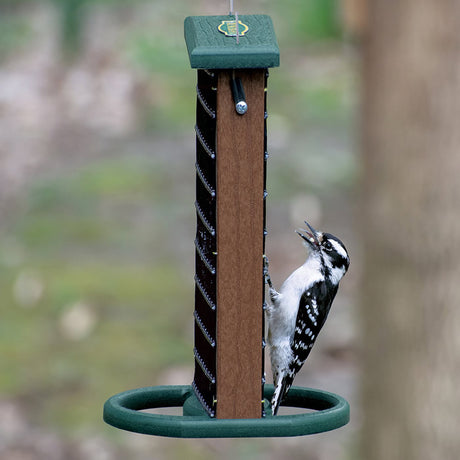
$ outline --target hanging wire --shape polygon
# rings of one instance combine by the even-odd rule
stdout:
[[[232,16],[234,15],[235,17],[236,35],[236,43],[239,44],[239,27],[238,20],[239,22],[238,16],[238,12],[234,11],[234,2],[233,0],[229,0],[230,4],[230,10],[229,15]]]
[[[239,44],[239,31],[238,14],[239,13],[235,12],[235,17],[236,33],[236,43]]]

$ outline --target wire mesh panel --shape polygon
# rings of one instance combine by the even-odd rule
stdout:
[[[216,242],[216,103],[217,77],[216,73],[205,70],[198,70],[196,121],[196,200],[197,227],[195,243],[196,250],[195,275],[195,346],[194,350],[195,360],[195,370],[193,387],[198,398],[210,416],[215,417],[216,383],[216,254],[217,249]]]

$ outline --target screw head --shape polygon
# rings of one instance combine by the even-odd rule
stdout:
[[[244,101],[239,101],[235,106],[236,111],[239,115],[243,115],[247,112],[248,108],[248,106],[246,102]]]

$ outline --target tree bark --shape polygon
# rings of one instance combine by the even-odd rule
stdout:
[[[366,460],[418,460],[457,459],[460,451],[460,2],[453,0],[405,0],[401,1],[373,0],[369,8],[369,34],[364,45],[363,68],[363,140],[362,229],[364,249],[364,268],[362,296],[363,342],[363,405],[362,458]]]

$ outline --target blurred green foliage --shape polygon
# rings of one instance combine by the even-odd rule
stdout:
[[[0,7],[0,60],[10,56],[14,53],[21,50],[24,46],[28,44],[33,37],[33,33],[27,21],[20,15],[15,12],[2,11]]]
[[[54,0],[59,11],[61,47],[65,56],[71,58],[81,51],[85,14],[85,7],[88,0]]]
[[[286,0],[282,2],[267,2],[266,9],[271,9],[280,17],[284,17],[283,31],[287,32],[290,43],[300,44],[331,39],[336,40],[341,38],[341,27],[338,0]],[[52,0],[59,14],[61,44],[64,54],[68,56],[73,56],[81,51],[83,32],[88,15],[91,14],[90,7],[98,4],[116,7],[127,4],[122,0]],[[0,0],[0,31],[2,39],[0,43],[0,53],[11,46],[15,46],[23,30],[14,24],[13,13],[26,6],[33,4],[33,0]],[[158,56],[154,53],[143,56],[149,66],[154,64]],[[175,11],[178,13],[189,8],[181,8],[186,4],[181,0],[177,0]],[[152,3],[147,0],[136,0],[129,3],[132,8],[135,4]],[[223,12],[227,3],[222,1]],[[148,47],[146,51],[156,51]],[[160,5],[165,2],[157,1]],[[161,48],[161,43],[156,44]],[[39,0],[43,2],[51,0]],[[248,7],[252,6],[249,2]]]
[[[326,40],[340,40],[342,32],[340,17],[340,2],[337,0],[287,0],[282,2],[274,2],[273,7],[276,13],[276,18],[281,18],[284,23],[282,26],[282,31],[289,43],[295,46],[303,45],[314,42],[318,42]]]
[[[129,160],[110,160],[69,173],[32,183],[27,193],[25,208],[0,241],[0,289],[2,293],[2,311],[7,312],[8,321],[0,322],[2,369],[0,376],[0,390],[15,395],[27,395],[31,405],[47,404],[46,417],[64,427],[82,423],[98,423],[101,402],[108,394],[128,388],[156,383],[157,374],[168,367],[190,363],[191,323],[192,273],[186,273],[176,261],[166,235],[176,224],[178,210],[169,213],[168,190],[172,186],[161,163],[136,159]],[[89,309],[94,321],[80,338],[66,332],[64,320],[69,310],[79,311],[79,307],[83,314]],[[33,282],[41,284],[42,293],[25,303],[20,290],[33,288]],[[30,281],[19,282],[28,276]]]

